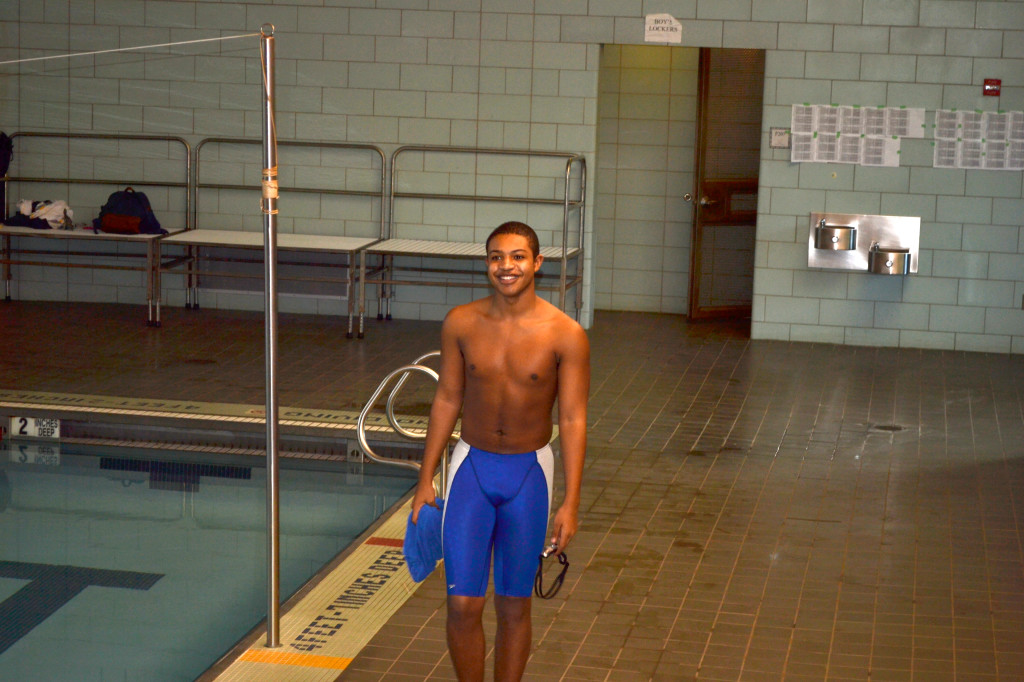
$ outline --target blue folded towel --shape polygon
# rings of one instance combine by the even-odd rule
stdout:
[[[437,508],[427,504],[421,507],[417,523],[413,523],[411,510],[407,521],[406,532],[403,544],[403,551],[409,571],[414,581],[421,582],[431,573],[442,558],[442,522],[444,499],[436,498]]]

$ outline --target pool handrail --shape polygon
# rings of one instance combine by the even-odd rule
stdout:
[[[384,456],[375,452],[369,444],[366,435],[366,418],[383,392],[395,377],[399,377],[387,400],[385,410],[387,421],[395,432],[411,440],[424,440],[426,436],[425,432],[419,433],[411,431],[400,425],[394,414],[394,407],[398,393],[413,372],[422,373],[438,381],[438,373],[431,368],[421,364],[424,360],[440,355],[440,351],[431,351],[417,358],[411,363],[400,367],[388,373],[380,383],[361,411],[357,423],[357,439],[362,453],[372,461],[383,464],[406,467],[418,471],[422,468],[420,462]],[[448,463],[446,455],[441,462],[441,489],[443,492],[447,477],[447,469]]]
[[[410,431],[401,426],[395,417],[394,412],[394,407],[396,400],[398,394],[408,379],[411,373],[407,370],[398,380],[391,392],[386,403],[386,415],[389,423],[394,430],[404,436],[413,440],[421,440],[425,439],[425,433],[418,433]],[[440,357],[440,350],[435,350],[424,354],[417,358],[410,364],[417,366],[422,365],[424,361],[433,357]],[[437,375],[433,377],[437,381]]]

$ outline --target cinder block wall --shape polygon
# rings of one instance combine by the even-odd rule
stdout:
[[[928,110],[927,124],[939,108],[1024,110],[1024,2],[960,0],[682,0],[663,7],[682,22],[682,45],[755,48],[767,50],[761,179],[752,330],[755,338],[1024,353],[1024,190],[1021,173],[932,169],[931,138],[904,140],[898,169],[790,163],[788,151],[767,149],[768,128],[788,125],[791,104],[805,102],[919,107]],[[642,45],[644,2],[615,0],[464,0],[436,3],[419,0],[266,3],[138,0],[7,0],[0,5],[0,56],[6,59],[251,32],[272,21],[278,36],[278,133],[282,137],[373,142],[390,149],[406,142],[574,150],[596,158],[601,44]],[[160,132],[200,139],[211,135],[260,135],[259,70],[255,38],[194,46],[170,56],[84,56],[67,65],[43,62],[0,70],[0,125],[4,130],[35,129]],[[808,213],[820,211],[917,215],[922,218],[920,272],[904,278],[809,270],[805,264]],[[596,242],[590,250],[586,301],[591,308],[605,256]],[[402,305],[402,316],[435,317],[444,306],[440,300]],[[1003,79],[1000,98],[982,97],[983,78]],[[591,185],[608,192],[597,177]]]

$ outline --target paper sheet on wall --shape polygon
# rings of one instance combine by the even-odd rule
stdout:
[[[814,139],[816,134],[812,132],[793,132],[791,135],[791,160],[794,162],[813,162],[815,153],[815,144]]]
[[[860,164],[867,166],[876,166],[895,167],[899,165],[899,158],[901,143],[901,138],[897,136],[865,136]]]
[[[792,143],[791,160],[795,162],[843,163],[873,166],[899,166],[900,142],[901,137],[924,137],[924,110],[902,107],[866,107],[843,105],[803,105],[793,105],[791,116]]]
[[[933,160],[933,167],[994,170],[1024,170],[1024,111],[994,112],[947,110],[936,111],[934,129],[935,144]]]
[[[919,108],[891,107],[886,109],[886,134],[903,138],[923,138],[925,134],[925,110]]]
[[[933,166],[937,168],[957,168],[957,145],[955,140],[951,139],[939,139],[937,138],[934,143],[934,149]]]

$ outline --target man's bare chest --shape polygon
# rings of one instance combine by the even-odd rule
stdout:
[[[464,344],[463,351],[467,380],[489,383],[500,383],[504,382],[527,385],[544,385],[556,380],[558,364],[555,351],[543,337],[532,338],[521,336],[517,338],[495,338],[488,341],[474,341]]]

